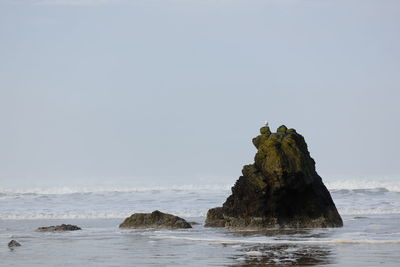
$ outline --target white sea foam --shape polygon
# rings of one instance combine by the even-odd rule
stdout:
[[[0,197],[5,194],[42,194],[46,195],[55,194],[66,194],[89,193],[123,192],[140,192],[163,191],[217,191],[229,191],[234,182],[234,178],[231,183],[221,184],[188,184],[156,185],[140,185],[140,186],[132,184],[108,185],[99,186],[94,183],[78,186],[68,186],[54,187],[42,186],[30,188],[16,187],[9,188],[0,187]],[[394,178],[337,178],[339,179],[332,178],[323,180],[328,189],[334,192],[342,190],[344,192],[347,190],[351,191],[362,190],[371,190],[368,192],[386,192],[384,191],[400,192],[400,179]]]
[[[360,189],[381,190],[385,190],[395,192],[400,192],[400,184],[399,179],[394,178],[390,178],[363,179],[338,179],[324,180],[325,184],[329,190],[355,190]]]
[[[156,209],[183,217],[204,217],[209,209],[221,205],[230,193],[230,185],[218,185],[206,184],[198,185],[193,184],[189,185],[152,186],[144,187],[137,186],[115,187],[105,186],[92,187],[16,188],[0,189],[0,219],[17,220],[32,219],[49,219],[124,218],[136,212],[150,212]],[[386,180],[384,184],[368,181],[343,180],[326,183],[332,192],[332,196],[341,215],[355,215],[400,214],[400,194],[396,191],[399,187],[395,180]]]
[[[31,213],[33,214],[25,213],[21,214],[19,213],[15,214],[1,214],[0,219],[5,220],[31,220],[54,219],[99,219],[126,218],[132,214],[126,213],[111,213],[85,214],[71,213],[55,214],[49,213],[45,214],[41,213]]]
[[[339,213],[342,215],[374,215],[393,214],[400,214],[400,207],[388,208],[371,208],[353,207],[345,207],[339,209]]]
[[[248,255],[251,256],[262,256],[262,252],[258,251],[249,251],[245,253]]]
[[[260,240],[238,239],[225,239],[203,238],[188,237],[174,236],[157,236],[152,238],[161,239],[170,239],[190,241],[201,242],[213,243],[230,244],[383,244],[400,244],[400,240],[368,240],[347,239],[343,238],[339,239],[319,240]],[[253,251],[249,253],[255,253],[259,251]]]
[[[91,193],[95,193],[122,192],[126,193],[133,192],[141,192],[164,191],[225,191],[230,190],[231,185],[201,185],[190,184],[186,185],[157,186],[143,187],[54,187],[48,188],[44,187],[28,188],[14,188],[10,189],[6,188],[0,188],[0,198],[2,195],[17,194],[27,194],[50,195],[77,194],[81,193],[86,194]]]
[[[11,214],[0,214],[0,219],[5,220],[30,220],[53,219],[107,219],[118,218],[122,219],[127,217],[136,212],[152,212],[151,208],[150,210],[142,211],[121,212],[121,213],[110,212],[86,213],[85,212],[81,213],[75,212],[77,213],[48,213],[36,212],[38,213],[23,212]],[[349,209],[345,210],[339,210],[340,215],[379,215],[400,214],[400,209],[388,210],[368,210],[366,209],[362,210],[358,210],[354,209],[352,210]],[[162,209],[163,211],[172,213],[175,215],[185,218],[192,218],[205,217],[207,210],[194,210],[190,212],[177,210],[175,211],[166,211]],[[348,219],[346,221],[355,220],[353,219]]]
[[[116,219],[120,218],[121,219],[129,217],[132,213],[137,212],[151,212],[152,210],[148,211],[137,211],[116,213],[114,212],[82,213],[75,212],[57,213],[44,213],[40,212],[36,213],[25,212],[10,214],[0,214],[0,220],[31,220],[54,219]],[[199,211],[185,212],[181,212],[170,212],[177,216],[185,218],[196,218],[205,216],[205,212]]]

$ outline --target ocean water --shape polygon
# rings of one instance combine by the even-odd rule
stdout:
[[[325,182],[344,221],[344,228],[319,229],[248,231],[232,231],[225,229],[203,227],[206,212],[209,208],[220,206],[230,193],[230,185],[214,184],[166,186],[75,187],[0,188],[0,266],[202,266],[378,266],[400,266],[400,187],[395,179],[389,180],[364,180],[338,179]],[[122,230],[117,227],[124,218],[136,212],[150,212],[156,209],[183,217],[189,221],[197,222],[193,229],[177,230]],[[81,231],[58,233],[41,233],[35,232],[36,227],[53,225],[63,223],[77,224],[82,227]],[[13,250],[8,248],[7,243],[12,239],[19,241],[22,246]]]

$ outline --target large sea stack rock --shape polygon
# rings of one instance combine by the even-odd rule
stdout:
[[[327,189],[315,169],[315,162],[311,157],[304,138],[293,129],[289,129],[285,126],[280,126],[276,133],[272,133],[267,125],[260,129],[261,134],[253,139],[253,143],[257,149],[254,163],[243,167],[242,174],[232,188],[232,194],[221,207],[210,209],[208,212],[205,226],[245,229],[280,228],[289,227],[293,228],[336,227],[341,227],[343,222]]]
[[[190,224],[184,219],[174,215],[161,212],[157,210],[150,213],[136,213],[125,219],[123,223],[120,224],[119,228],[143,229],[150,228],[154,228],[161,229],[159,228],[173,229],[188,228],[192,228]]]

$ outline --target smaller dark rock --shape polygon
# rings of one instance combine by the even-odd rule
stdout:
[[[159,229],[160,228],[175,229],[188,228],[192,228],[190,224],[182,218],[175,216],[171,214],[163,213],[157,210],[150,213],[136,213],[125,219],[123,223],[121,223],[119,227],[122,228],[143,229],[150,228],[155,228]]]
[[[222,207],[215,207],[217,208],[213,208],[208,211],[207,216],[205,223],[205,226],[208,227],[224,227],[226,223],[226,221],[223,214],[223,210]]]
[[[11,248],[19,247],[22,245],[20,243],[15,240],[12,240],[8,243],[8,247]]]
[[[35,231],[40,232],[55,232],[72,231],[81,230],[81,228],[75,225],[65,224],[61,224],[63,225],[54,226],[44,227],[40,227]]]

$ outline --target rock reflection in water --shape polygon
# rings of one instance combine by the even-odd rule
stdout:
[[[333,235],[331,230],[322,228],[318,229],[293,229],[287,228],[289,229],[268,229],[260,231],[261,230],[248,231],[250,230],[242,231],[234,231],[230,232],[231,235],[241,237],[252,237],[263,236],[272,237],[277,240],[302,240],[312,238],[325,238]]]
[[[291,245],[258,245],[256,246],[246,247],[240,250],[240,254],[236,255],[235,259],[238,263],[233,266],[240,266],[244,267],[255,266],[306,266],[323,265],[331,263],[331,251],[329,247],[317,246]]]
[[[235,266],[252,266],[256,265],[263,266],[308,266],[329,264],[332,260],[331,254],[332,254],[330,246],[326,246],[305,244],[300,243],[305,240],[325,238],[329,237],[333,233],[326,229],[270,229],[262,231],[242,231],[230,232],[233,236],[250,238],[254,237],[255,238],[263,236],[271,237],[273,242],[283,242],[288,241],[301,242],[298,244],[272,244],[242,245],[238,252],[234,258],[237,263]]]

